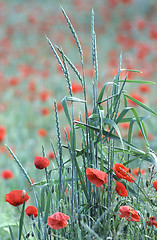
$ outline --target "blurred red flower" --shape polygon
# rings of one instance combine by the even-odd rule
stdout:
[[[5,139],[6,135],[6,130],[5,126],[0,126],[0,142],[1,142]]]
[[[140,175],[139,174],[139,168],[134,168],[132,171],[132,173],[136,176]],[[143,174],[147,171],[144,169],[140,169],[140,173]]]
[[[10,77],[9,84],[11,86],[15,86],[19,84],[20,80],[18,77],[12,77],[11,79]]]
[[[149,226],[153,226],[154,225],[157,229],[157,224],[156,217],[154,216],[151,217],[149,217],[147,222],[146,220],[146,224]]]
[[[69,218],[69,216],[64,214],[60,212],[57,212],[52,215],[48,217],[47,222],[48,226],[51,228],[56,230],[57,229],[61,229],[67,226],[67,221]]]
[[[73,94],[74,93],[78,93],[83,91],[82,85],[76,82],[72,82],[71,85]]]
[[[38,216],[38,212],[36,207],[32,206],[28,206],[25,210],[25,211],[28,216],[30,216],[34,215],[34,217],[37,217]]]
[[[55,155],[53,151],[52,151],[48,153],[48,158],[52,160],[55,158]]]
[[[39,95],[40,100],[44,102],[48,100],[49,99],[51,95],[49,91],[47,90],[42,90]]]
[[[139,91],[143,93],[149,93],[151,89],[149,88],[151,87],[146,84],[141,84],[139,87]]]
[[[34,163],[35,167],[38,169],[43,169],[47,167],[48,167],[49,163],[49,160],[47,158],[38,156],[35,156]]]
[[[107,174],[104,172],[103,171],[91,168],[88,168],[87,167],[86,172],[87,179],[97,187],[101,187],[100,186],[107,183]]]
[[[154,182],[153,180],[153,185],[156,191],[157,191],[157,180],[155,180]]]
[[[129,129],[129,124],[131,123],[127,122],[122,122],[124,123],[120,123],[120,126],[124,129]]]
[[[129,173],[129,168],[126,168],[123,164],[119,163],[117,163],[113,165],[113,170],[118,178],[121,178],[126,180],[132,183],[134,182],[135,178],[134,176]]]
[[[122,218],[126,218],[127,221],[134,221],[138,222],[140,221],[140,217],[137,212],[138,211],[136,211],[132,208],[129,206],[121,206],[119,210],[119,215],[120,213],[119,217]]]
[[[44,106],[41,110],[41,114],[44,116],[46,116],[50,114],[50,112],[49,108],[45,107]]]
[[[1,174],[1,177],[4,179],[12,179],[14,176],[11,170],[5,169],[7,170],[3,170]]]
[[[123,197],[127,197],[128,195],[128,193],[124,185],[120,182],[116,182],[116,185],[115,190],[117,193],[119,195]]]
[[[47,131],[44,129],[39,129],[38,131],[38,135],[42,137],[48,136],[47,135]]]
[[[22,204],[29,199],[29,197],[25,190],[14,190],[9,193],[5,195],[5,201],[14,206],[18,206]]]

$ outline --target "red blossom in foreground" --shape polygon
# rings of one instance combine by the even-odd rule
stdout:
[[[38,216],[38,212],[36,207],[32,206],[28,206],[25,211],[28,216],[32,216],[32,214],[35,218],[36,217]]]
[[[9,193],[5,195],[5,201],[14,206],[18,206],[22,204],[29,199],[29,197],[25,190],[14,190]]]
[[[129,206],[121,206],[119,210],[119,214],[120,214],[119,216],[122,220],[122,218],[126,218],[127,221],[134,221],[138,222],[140,221],[140,217],[137,212],[138,211],[136,211],[132,208]]]
[[[123,197],[127,197],[128,195],[128,193],[124,185],[125,184],[120,183],[122,182],[117,182],[116,185],[115,190],[117,193],[119,195]]]
[[[146,220],[146,224],[149,226],[153,226],[154,225],[157,229],[157,224],[156,217],[154,216],[151,217],[149,217],[147,222]]]
[[[91,168],[87,168],[86,171],[87,179],[97,187],[101,187],[100,186],[107,183],[107,174],[104,172],[103,171]]]
[[[134,176],[129,173],[129,168],[126,168],[123,164],[119,163],[117,163],[113,165],[113,170],[118,178],[121,178],[126,180],[132,183],[134,182],[135,178]]]
[[[37,169],[43,169],[47,167],[48,167],[49,163],[49,160],[48,159],[44,157],[36,156],[34,160],[34,164]]]
[[[67,226],[67,221],[69,218],[69,216],[64,214],[60,212],[57,212],[52,215],[48,217],[47,222],[48,226],[51,228],[56,230],[57,229],[61,229]]]
[[[156,191],[157,191],[157,180],[155,180],[154,182],[153,180],[153,185]]]
[[[132,170],[132,173],[136,176],[140,175],[139,174],[139,168],[136,168]],[[140,169],[140,173],[143,174],[147,171],[144,169]]]
[[[12,179],[14,176],[11,170],[6,169],[2,171],[1,176],[3,179]]]
[[[1,142],[5,139],[6,135],[6,130],[5,126],[0,126],[0,142]]]

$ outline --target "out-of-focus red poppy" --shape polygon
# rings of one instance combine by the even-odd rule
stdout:
[[[49,160],[47,158],[38,156],[35,156],[34,163],[35,167],[38,169],[43,169],[47,167],[48,167],[49,163]]]
[[[49,108],[45,107],[44,106],[41,110],[41,113],[43,116],[47,116],[51,113],[50,112]]]
[[[5,139],[6,135],[6,130],[5,126],[0,126],[0,142],[1,142]]]
[[[76,82],[72,82],[71,85],[73,94],[74,93],[78,93],[83,91],[82,85]]]
[[[131,4],[132,2],[132,0],[121,0],[122,3],[127,4]]]
[[[115,190],[117,193],[119,195],[123,197],[127,197],[128,195],[128,193],[124,185],[125,184],[123,184],[120,182],[116,182],[116,185]]]
[[[52,215],[48,217],[47,222],[48,226],[51,228],[56,230],[57,229],[61,229],[67,226],[67,221],[69,218],[69,216],[64,214],[60,212],[57,212]]]
[[[30,216],[28,217],[32,216],[37,217],[38,216],[38,212],[36,207],[32,206],[29,206],[25,209],[26,215]]]
[[[147,222],[146,220],[146,224],[149,226],[153,226],[154,225],[157,229],[157,224],[156,217],[154,216],[151,217],[149,217]]]
[[[153,185],[156,191],[157,191],[157,180],[155,180],[154,182],[153,180]]]
[[[107,183],[107,174],[104,172],[103,171],[91,168],[88,168],[87,167],[86,172],[87,179],[97,187],[101,187],[100,186]]]
[[[43,102],[47,101],[50,97],[51,95],[49,91],[47,90],[42,90],[39,95],[40,100]]]
[[[124,129],[128,129],[129,127],[129,122],[122,122],[124,123],[120,123],[120,126]]]
[[[139,87],[139,91],[142,93],[149,93],[151,89],[149,88],[151,87],[146,84],[141,84]]]
[[[132,183],[134,182],[135,178],[134,176],[129,173],[129,168],[126,168],[123,164],[119,163],[117,163],[113,165],[113,170],[118,178],[121,178],[126,180]]]
[[[11,170],[7,169],[5,170],[3,170],[1,174],[1,177],[4,179],[12,179],[14,176]]]
[[[48,158],[52,160],[55,158],[55,155],[53,151],[52,151],[48,153]]]
[[[132,171],[132,173],[136,176],[140,175],[139,174],[139,168],[134,168]],[[140,169],[140,173],[143,174],[147,171],[144,169]]]
[[[20,80],[18,77],[13,77],[9,79],[9,85],[11,86],[15,86],[19,84]]]
[[[36,90],[36,83],[34,81],[30,81],[28,85],[28,90],[31,92],[35,92]]]
[[[41,129],[38,130],[38,135],[42,137],[48,136],[47,135],[47,131],[46,130],[41,128]]]
[[[14,206],[18,206],[22,204],[29,199],[29,197],[25,190],[14,190],[9,193],[5,195],[5,201]]]
[[[138,222],[140,221],[140,217],[137,212],[138,211],[136,211],[132,208],[129,206],[121,206],[119,210],[119,215],[120,213],[119,217],[122,218],[126,218],[127,221],[134,221]]]
[[[129,95],[133,98],[134,98],[139,101],[143,103],[145,102],[145,99],[141,96],[139,94],[133,93]],[[132,106],[138,106],[138,104],[137,104],[131,100],[129,99],[127,99],[128,103]]]
[[[145,20],[141,18],[142,19],[138,19],[136,22],[136,26],[139,31],[145,30],[144,29],[146,26],[146,21]]]

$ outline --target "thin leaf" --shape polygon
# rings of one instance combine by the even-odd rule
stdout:
[[[25,210],[24,212],[25,208],[25,201],[24,204],[23,203],[21,214],[19,223],[18,236],[18,240],[21,240],[22,233],[22,229],[24,224],[23,222],[24,216]]]
[[[141,102],[134,98],[126,94],[124,94],[124,96],[131,100],[141,107],[152,113],[157,116],[157,113],[155,112],[150,108]]]
[[[67,97],[64,97],[61,102],[66,116],[69,124],[71,127],[71,121],[68,109],[66,101],[67,99]]]

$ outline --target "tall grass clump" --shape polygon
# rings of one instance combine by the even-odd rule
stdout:
[[[67,85],[69,94],[62,99],[62,101],[65,117],[70,129],[70,135],[65,127],[65,132],[66,144],[62,143],[59,114],[57,108],[57,104],[54,100],[54,114],[56,126],[56,140],[52,139],[51,144],[55,157],[56,162],[51,165],[46,156],[44,146],[42,146],[42,154],[35,157],[34,162],[35,167],[45,175],[45,180],[33,183],[22,165],[11,149],[7,146],[15,161],[29,183],[30,187],[30,194],[31,206],[28,206],[26,191],[16,192],[10,192],[10,195],[6,195],[6,201],[19,209],[19,223],[17,223],[18,233],[18,239],[37,239],[41,240],[62,239],[96,239],[100,240],[109,239],[157,239],[157,223],[156,219],[157,203],[156,195],[157,185],[156,169],[157,159],[156,155],[150,147],[145,124],[145,121],[149,121],[150,114],[156,117],[157,113],[149,107],[138,100],[128,95],[125,89],[126,84],[146,83],[153,84],[152,82],[139,80],[127,80],[127,75],[128,71],[142,73],[138,70],[128,69],[122,69],[122,54],[120,54],[117,74],[114,78],[112,82],[105,82],[101,90],[98,90],[99,73],[97,51],[96,40],[96,36],[94,24],[94,10],[91,14],[91,53],[93,73],[93,77],[91,82],[92,102],[92,112],[89,116],[89,106],[86,88],[86,80],[82,47],[75,30],[71,22],[64,9],[60,7],[76,44],[82,68],[81,74],[76,67],[60,47],[52,43],[48,37],[46,37],[51,49],[63,72]],[[74,73],[81,85],[83,90],[82,98],[75,97],[72,88],[70,73]],[[134,128],[141,130],[145,146],[145,150],[139,148],[134,142]],[[128,128],[127,133],[124,138],[120,126],[124,123],[128,123]],[[10,239],[13,240],[17,238],[14,234],[13,227],[9,225]],[[79,115],[79,119],[76,119],[75,113],[81,104],[82,110]],[[121,79],[121,72],[126,72],[125,78]],[[130,100],[134,103],[134,107],[129,105]]]

